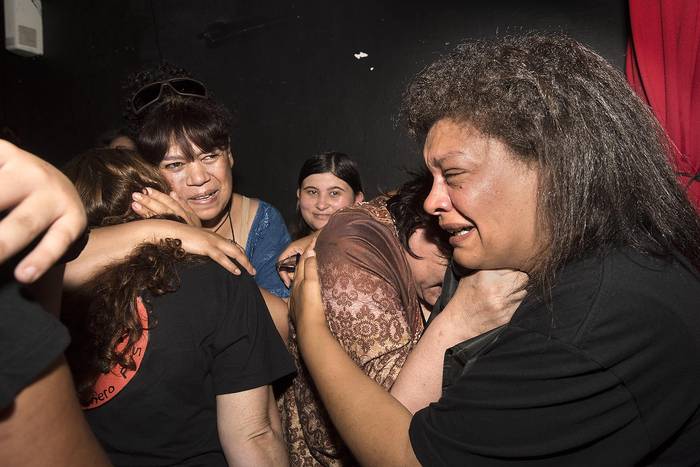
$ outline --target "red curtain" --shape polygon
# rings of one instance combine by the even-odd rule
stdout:
[[[631,37],[628,45],[626,67],[627,79],[634,90],[648,103],[674,143],[676,150],[672,157],[679,180],[688,190],[688,196],[700,213],[700,0],[629,0],[631,27]]]

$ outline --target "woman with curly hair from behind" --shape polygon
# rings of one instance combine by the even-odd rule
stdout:
[[[185,253],[178,239],[165,239],[156,244],[145,243],[135,248],[129,256],[108,266],[71,299],[64,316],[74,338],[68,356],[88,421],[115,465],[278,465],[287,463],[279,420],[269,384],[293,371],[292,363],[255,283],[249,275],[234,276],[209,259]],[[131,193],[149,187],[162,190],[166,186],[157,171],[134,153],[124,150],[99,149],[88,152],[71,161],[66,170],[86,205],[89,226],[119,225],[140,218],[131,208]]]

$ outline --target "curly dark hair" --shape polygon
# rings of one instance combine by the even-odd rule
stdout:
[[[66,354],[74,376],[80,400],[85,405],[91,400],[96,379],[116,366],[133,370],[135,366],[132,349],[143,333],[143,329],[136,306],[137,297],[141,297],[148,311],[152,313],[151,297],[176,291],[180,285],[177,264],[202,262],[204,258],[188,254],[182,249],[180,240],[167,238],[155,244],[145,243],[134,249],[128,257],[108,266],[93,278],[78,293],[67,294],[61,317],[71,332],[72,342]],[[119,149],[94,149],[82,154],[69,162],[64,171],[75,185],[86,207],[89,223],[92,227],[126,223],[140,218],[131,208],[131,194],[148,186],[161,189],[167,186],[156,170],[131,151]],[[116,348],[120,342],[126,343],[120,351]],[[157,324],[149,321],[150,328]]]
[[[449,119],[471,125],[486,136],[496,138],[508,146],[519,159],[536,164],[539,169],[538,218],[548,246],[538,255],[536,267],[530,273],[530,289],[548,292],[558,270],[566,263],[592,253],[601,253],[618,246],[631,246],[646,254],[664,255],[677,250],[700,270],[700,218],[677,181],[669,162],[670,146],[667,136],[648,108],[628,86],[622,74],[594,52],[572,39],[560,34],[542,35],[532,33],[517,37],[467,41],[450,54],[438,60],[420,72],[405,92],[402,113],[411,134],[422,142],[430,129],[438,120]]]
[[[425,229],[425,237],[437,246],[441,254],[446,258],[451,257],[452,249],[449,243],[449,235],[439,227],[437,219],[424,210],[423,204],[431,189],[433,179],[431,173],[424,167],[415,171],[409,171],[410,179],[400,186],[398,190],[388,198],[386,205],[393,219],[401,244],[408,253],[415,258],[420,259],[411,249],[409,245],[409,238],[420,228]]]

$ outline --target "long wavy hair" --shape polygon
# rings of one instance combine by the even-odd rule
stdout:
[[[700,219],[677,180],[669,161],[671,146],[665,133],[649,109],[631,90],[622,74],[594,52],[572,39],[558,34],[522,36],[469,41],[421,71],[405,91],[402,112],[411,134],[422,144],[430,128],[439,120],[446,118],[469,124],[486,136],[493,137],[507,145],[519,160],[535,164],[539,171],[538,218],[547,246],[538,256],[536,266],[530,273],[530,290],[548,293],[558,271],[568,262],[593,253],[601,254],[615,247],[629,246],[649,255],[666,255],[676,250],[700,270]]]
[[[132,350],[144,331],[136,307],[136,297],[141,297],[150,315],[152,308],[148,296],[158,296],[175,291],[181,286],[176,267],[177,263],[193,263],[202,261],[201,257],[187,254],[181,247],[181,240],[168,238],[155,244],[145,243],[135,248],[127,258],[110,265],[97,275],[78,293],[67,295],[62,317],[72,334],[72,342],[66,354],[74,375],[81,403],[88,403],[92,396],[93,388],[98,377],[116,367],[135,369]],[[92,149],[71,160],[63,170],[74,184],[85,205],[90,228],[120,224],[141,219],[131,208],[131,194],[149,186],[167,192],[167,185],[158,172],[134,152],[122,149]],[[120,351],[116,348],[120,342],[126,343]],[[156,324],[150,319],[149,328]]]

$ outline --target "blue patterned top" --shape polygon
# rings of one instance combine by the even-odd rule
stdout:
[[[289,291],[280,278],[276,269],[276,262],[278,257],[291,241],[286,225],[279,211],[271,205],[259,199],[259,205],[250,230],[245,250],[248,257],[257,272],[255,280],[258,285],[273,294],[283,298],[289,296]]]

